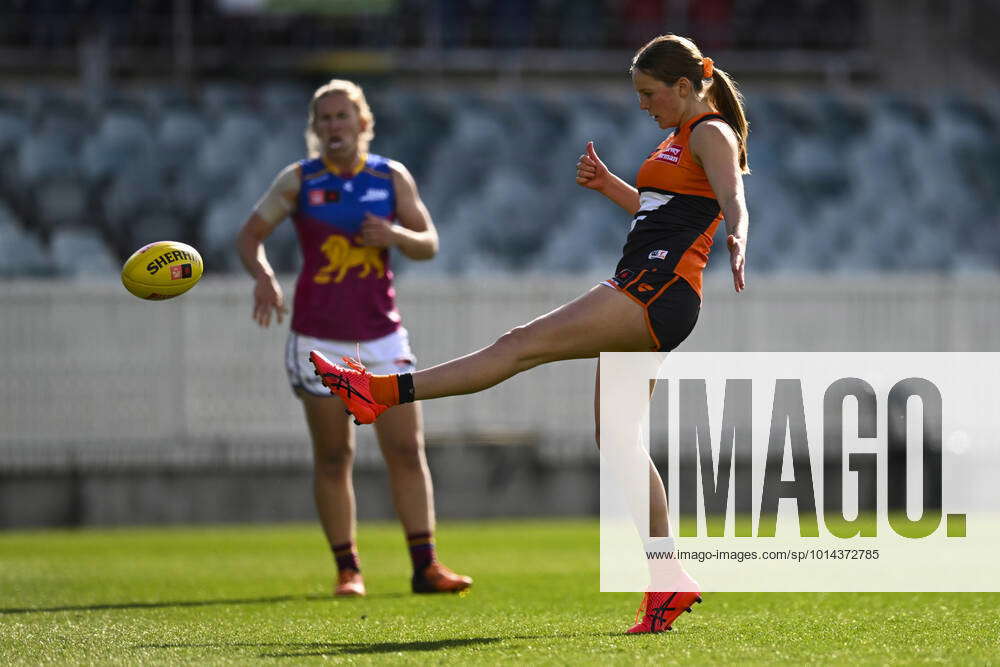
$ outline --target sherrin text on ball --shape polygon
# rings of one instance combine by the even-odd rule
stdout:
[[[174,241],[160,241],[146,245],[138,250],[126,260],[121,273],[122,282],[128,291],[140,298],[148,300],[163,300],[172,298],[184,293],[197,284],[203,273],[203,261],[197,250],[189,245]]]

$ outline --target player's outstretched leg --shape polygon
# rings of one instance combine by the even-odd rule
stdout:
[[[349,413],[353,415],[356,424],[369,424],[374,422],[377,417],[389,407],[375,402],[371,395],[370,384],[371,376],[360,362],[344,357],[347,367],[338,365],[330,361],[320,352],[312,350],[309,357],[323,383],[333,395],[339,396],[345,404]]]

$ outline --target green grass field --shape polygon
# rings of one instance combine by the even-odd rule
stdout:
[[[597,521],[443,523],[438,530],[439,554],[448,565],[477,579],[469,595],[415,596],[408,592],[408,559],[397,524],[363,524],[358,538],[370,596],[364,599],[336,600],[329,595],[334,570],[317,525],[25,532],[0,534],[0,663],[244,663],[254,661],[438,663],[616,664],[665,663],[989,663],[1000,658],[1000,594],[708,594],[693,614],[684,614],[670,634],[625,636],[640,595],[598,593]]]

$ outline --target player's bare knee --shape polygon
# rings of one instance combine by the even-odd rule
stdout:
[[[536,336],[528,325],[523,325],[512,329],[500,337],[494,344],[498,351],[508,356],[519,372],[538,365],[544,361],[544,350]]]
[[[348,447],[339,447],[317,452],[314,456],[314,465],[317,474],[325,476],[339,476],[345,474],[349,474],[353,464],[354,456],[354,452],[352,448]]]
[[[421,471],[424,465],[423,449],[419,441],[413,440],[402,441],[383,447],[383,455],[388,467],[396,471]]]

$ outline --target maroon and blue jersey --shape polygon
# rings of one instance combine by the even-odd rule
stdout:
[[[296,285],[291,328],[300,334],[333,340],[364,341],[382,337],[396,331],[400,326],[387,249],[362,246],[360,232],[366,212],[391,220],[395,218],[396,203],[391,171],[387,159],[376,155],[366,155],[351,174],[338,174],[320,158],[303,160],[298,163],[301,183],[293,218],[303,256],[303,266]]]

